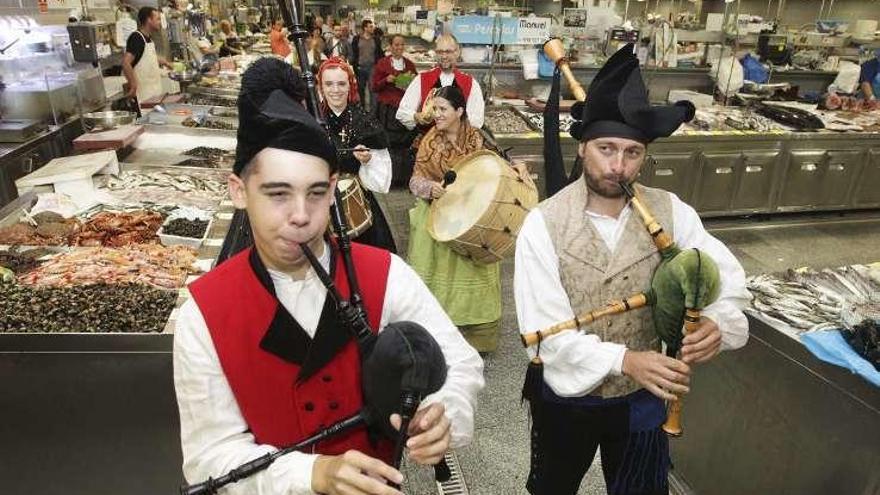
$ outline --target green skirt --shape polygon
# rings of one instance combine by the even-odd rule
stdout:
[[[452,250],[444,243],[439,243],[432,238],[426,229],[430,203],[418,198],[416,205],[409,210],[410,226],[408,253],[408,262],[420,276],[452,320],[458,326],[481,325],[498,321],[501,316],[501,288],[500,263],[484,264],[475,263]]]

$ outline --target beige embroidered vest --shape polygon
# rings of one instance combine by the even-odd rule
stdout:
[[[604,306],[610,301],[624,298],[649,289],[653,274],[660,261],[660,256],[636,211],[631,212],[613,254],[585,213],[588,192],[584,179],[579,179],[539,205],[559,261],[560,278],[575,314]],[[650,308],[641,308],[602,319],[582,328],[584,332],[597,335],[601,340],[622,344],[634,351],[660,350],[660,342],[654,329]],[[672,205],[669,193],[662,190],[638,186],[639,196],[668,233],[673,237]],[[626,395],[642,387],[628,376],[610,376],[590,394],[608,398]]]

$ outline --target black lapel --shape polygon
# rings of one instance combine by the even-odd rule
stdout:
[[[260,343],[260,348],[290,363],[301,365],[305,360],[312,341],[308,334],[277,299],[271,276],[259,256],[254,247],[249,256],[249,263],[260,283],[276,300],[276,309],[273,318]]]
[[[303,382],[316,373],[331,361],[352,338],[350,334],[339,319],[335,304],[329,294],[325,300],[315,337],[302,365],[297,380]]]
[[[329,294],[325,299],[314,340],[308,334],[279,301],[275,314],[260,344],[260,348],[284,360],[301,366],[297,381],[304,381],[313,375],[330,362],[352,337],[339,319],[334,301]],[[277,299],[271,276],[254,248],[249,257],[250,264],[260,282],[269,293]],[[330,277],[334,278],[336,270],[336,257],[332,241],[329,245],[331,250]]]

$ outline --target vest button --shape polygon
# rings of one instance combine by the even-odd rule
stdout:
[[[338,402],[334,401],[330,401],[329,404],[329,408],[332,410],[334,410],[338,409],[339,406]]]
[[[306,402],[304,405],[304,409],[309,412],[313,411],[315,409],[315,405],[311,402]]]
[[[332,380],[332,376],[328,375],[323,375],[322,377],[322,381],[325,382],[331,382]]]

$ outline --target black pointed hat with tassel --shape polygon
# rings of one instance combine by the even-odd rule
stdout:
[[[571,135],[576,139],[584,141],[602,137],[618,137],[631,139],[647,144],[658,138],[670,136],[682,123],[690,121],[695,113],[695,107],[689,101],[680,101],[673,105],[652,106],[648,99],[648,93],[642,78],[638,60],[634,53],[634,45],[628,44],[616,52],[599,71],[590,85],[585,102],[579,102],[572,107],[571,114],[575,121],[570,130]]]

